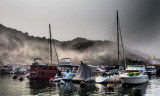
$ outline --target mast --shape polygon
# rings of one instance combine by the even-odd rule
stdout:
[[[51,25],[49,23],[49,28],[50,40],[49,39],[50,47],[50,61],[51,59],[50,63],[52,64],[52,41],[51,43],[52,39],[51,41],[51,34],[52,36],[51,31],[51,26],[50,28]]]
[[[118,64],[120,67],[119,56],[120,53],[119,48],[119,22],[118,11],[116,12],[117,16],[117,42],[118,54],[117,52],[118,56]]]

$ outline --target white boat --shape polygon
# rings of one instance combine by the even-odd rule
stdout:
[[[110,83],[119,82],[120,80],[120,79],[119,75],[114,74],[112,75],[106,75],[108,74],[104,75],[102,73],[102,76],[100,75],[96,77],[95,82],[98,83]]]
[[[78,66],[74,65],[72,65],[71,58],[62,58],[61,61],[58,66],[59,71],[56,75],[55,78],[54,78],[51,80],[50,81],[54,82],[58,82],[62,80],[70,80],[75,77],[77,69],[78,69]]]
[[[132,66],[128,66],[125,71],[125,73],[120,75],[120,79],[122,84],[141,84],[147,82],[148,82],[148,75],[144,72],[146,72],[145,66],[139,65],[134,65]]]
[[[149,75],[155,75],[157,72],[156,68],[154,67],[156,66],[147,66],[146,69],[146,73]]]
[[[113,69],[115,70],[108,70],[108,72],[106,72],[101,75],[97,75],[96,79],[95,80],[96,83],[109,83],[120,82],[120,79],[119,74],[115,74],[113,73],[118,73],[118,69]]]

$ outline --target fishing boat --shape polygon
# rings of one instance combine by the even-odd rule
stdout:
[[[62,58],[61,61],[58,66],[59,71],[56,75],[54,79],[53,77],[50,81],[55,82],[57,82],[61,80],[67,81],[70,80],[75,77],[77,71],[79,66],[75,65],[72,65],[72,61],[71,58]]]
[[[35,80],[44,79],[49,79],[51,77],[55,77],[58,72],[57,65],[58,64],[52,64],[52,42],[51,38],[52,40],[51,35],[52,37],[51,32],[51,28],[49,23],[49,29],[50,37],[49,42],[50,40],[49,44],[50,42],[50,49],[49,47],[50,51],[50,64],[45,64],[37,62],[37,60],[43,60],[40,58],[36,58],[34,59],[34,63],[31,64],[33,65],[30,65],[30,72],[28,78],[29,79],[37,79]]]
[[[148,75],[144,72],[146,72],[145,66],[143,65],[130,65],[132,66],[128,66],[123,74],[121,74],[120,79],[122,84],[141,84],[147,82],[148,82]]]
[[[51,77],[55,77],[56,73],[57,75],[58,70],[56,65],[52,64],[46,64],[38,63],[37,60],[43,60],[40,58],[35,58],[34,60],[34,64],[33,62],[31,66],[30,64],[30,73],[28,77],[28,79],[37,79],[35,80],[42,79],[49,79]]]
[[[156,68],[154,67],[156,66],[147,66],[146,69],[146,73],[149,75],[155,75],[157,72]]]

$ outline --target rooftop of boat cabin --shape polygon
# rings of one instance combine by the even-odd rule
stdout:
[[[57,65],[60,67],[80,67],[77,65]]]
[[[134,61],[128,61],[129,64],[137,65],[141,65],[145,63],[143,61],[139,61],[138,59],[138,61],[136,60]]]

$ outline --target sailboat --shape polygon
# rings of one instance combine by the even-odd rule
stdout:
[[[96,79],[95,80],[96,83],[107,83],[120,82],[120,79],[119,74],[112,74],[112,75],[107,73],[107,72],[101,75],[98,75]],[[124,54],[124,50],[123,46],[122,37],[121,33],[119,20],[118,11],[116,12],[117,26],[117,48],[118,46],[117,50],[118,48],[118,54],[117,52],[118,57],[117,60],[118,58],[119,71],[122,69],[120,65],[120,60],[119,56],[120,58],[120,52],[119,47],[120,43],[119,45],[120,41],[119,43],[120,40],[119,40],[121,37],[121,41],[123,50],[123,54]]]
[[[36,58],[34,59],[34,63],[31,64],[33,65],[30,65],[30,73],[28,77],[28,79],[37,79],[35,80],[44,79],[49,79],[51,77],[55,77],[58,72],[57,65],[56,64],[52,64],[52,47],[51,32],[51,28],[49,23],[49,29],[50,37],[49,41],[50,45],[50,64],[42,64],[36,61],[39,60],[43,60],[40,58]]]

